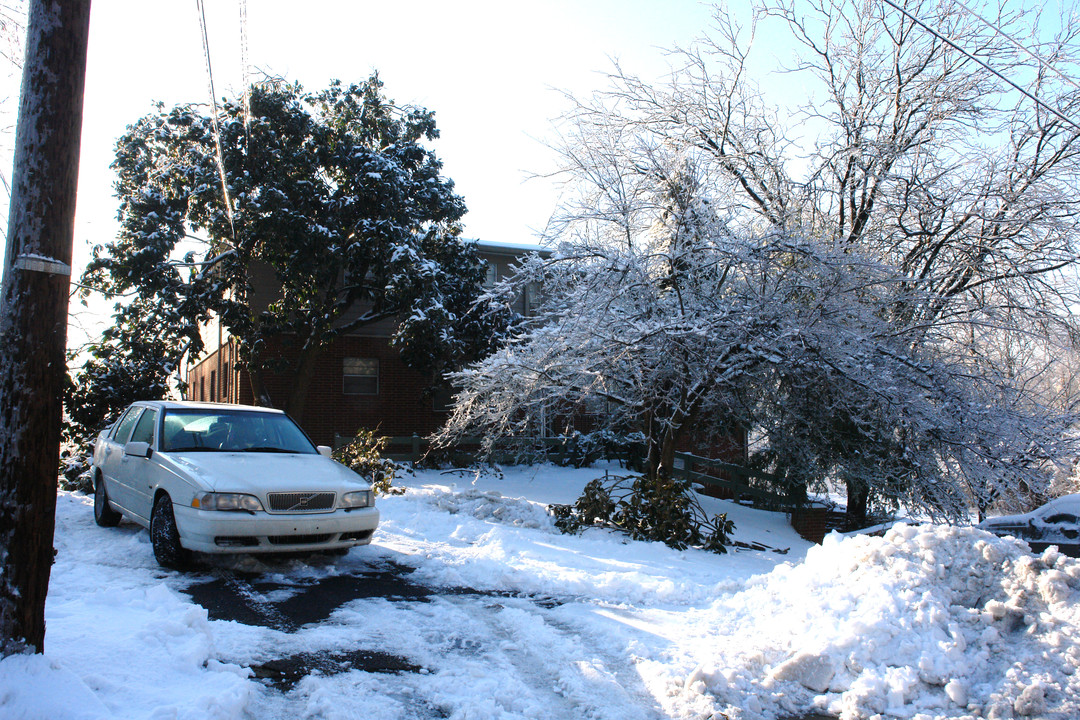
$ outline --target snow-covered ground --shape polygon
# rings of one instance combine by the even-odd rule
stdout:
[[[846,718],[1080,718],[1080,562],[1049,551],[1040,556],[975,529],[898,526],[882,538],[832,536],[820,547],[801,541],[779,516],[707,499],[708,508],[728,512],[737,525],[736,539],[790,551],[742,551],[721,555],[636,542],[598,528],[567,537],[554,530],[544,504],[570,501],[598,471],[543,467],[506,469],[502,478],[426,472],[402,480],[409,493],[379,500],[384,519],[373,544],[338,559],[267,563],[245,558],[190,576],[158,569],[145,531],[127,522],[112,530],[93,525],[91,498],[63,493],[59,498],[45,656],[11,656],[0,662],[0,719],[90,719],[397,718],[445,717],[475,720],[522,718],[792,718],[818,713]],[[469,588],[472,594],[436,594],[426,599],[359,597],[339,606],[325,621],[284,629],[214,619],[185,592],[194,582],[239,571],[258,571],[287,588],[401,565],[411,570],[408,582],[433,588]],[[400,658],[409,666],[399,672],[315,672],[284,689],[253,677],[253,666],[300,653],[343,653],[360,649]]]

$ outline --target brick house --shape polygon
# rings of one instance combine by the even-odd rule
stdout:
[[[331,344],[319,357],[300,424],[316,444],[334,446],[354,436],[359,428],[377,429],[379,434],[390,437],[429,436],[443,426],[451,410],[449,393],[429,394],[430,377],[406,366],[389,342],[395,327],[392,318],[365,327]],[[248,373],[237,369],[235,344],[220,325],[213,321],[204,328],[204,342],[209,354],[188,370],[186,399],[210,402],[255,404]],[[688,439],[678,449],[742,466],[746,463],[748,443],[745,429],[733,429],[727,436]],[[486,286],[510,274],[510,268],[529,252],[545,252],[537,247],[477,243],[477,252],[487,265]],[[571,428],[587,433],[594,428],[589,412],[558,418],[543,419],[544,432],[560,434]],[[252,306],[265,306],[271,302],[275,279],[269,270],[262,276],[254,269]],[[271,401],[281,406],[291,385],[289,376],[266,372],[265,385]],[[515,302],[515,310],[522,315],[531,315],[537,290],[529,287]],[[283,350],[281,337],[267,340],[267,356],[272,356]]]
[[[446,421],[450,407],[448,394],[427,394],[430,378],[406,366],[389,342],[395,325],[391,319],[365,327],[333,343],[319,357],[303,416],[302,426],[317,444],[333,445],[342,438],[352,437],[359,428],[377,428],[380,434],[390,436],[430,435]],[[235,345],[220,324],[212,322],[203,329],[208,355],[188,370],[186,399],[211,402],[253,404],[254,398],[247,372],[237,369]],[[511,266],[527,253],[541,250],[537,248],[478,242],[478,254],[487,264],[488,284],[507,275]],[[266,373],[266,389],[272,401],[285,398],[290,385],[288,376]],[[258,294],[271,293],[274,284],[272,274],[261,279],[256,271],[253,283],[253,304],[270,301]],[[530,312],[534,300],[527,291],[516,300],[518,312],[524,315]],[[279,338],[268,340],[268,356],[283,348]]]

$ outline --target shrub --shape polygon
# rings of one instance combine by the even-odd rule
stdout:
[[[369,480],[376,495],[397,495],[404,494],[405,488],[392,486],[392,483],[400,466],[393,460],[382,455],[389,443],[389,438],[377,434],[372,430],[360,428],[354,438],[334,451],[333,458]]]
[[[58,478],[59,486],[62,490],[80,492],[91,495],[94,491],[91,473],[91,465],[92,453],[76,448],[62,448],[60,456],[60,473]]]
[[[555,464],[566,466],[584,467],[599,459],[617,460],[625,467],[639,466],[645,454],[645,445],[644,436],[640,433],[617,433],[610,430],[601,430],[590,433],[582,433],[575,430],[567,436]]]
[[[718,553],[725,553],[734,524],[723,514],[710,518],[700,505],[688,481],[644,476],[615,476],[589,482],[574,505],[553,505],[551,509],[557,527],[565,533],[576,533],[589,526],[601,526],[619,529],[637,540],[660,541],[676,549],[697,546]]]

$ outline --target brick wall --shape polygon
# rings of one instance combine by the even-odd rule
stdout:
[[[828,508],[810,506],[792,511],[790,515],[791,526],[803,539],[820,544],[827,533],[831,531],[830,520],[831,512]]]
[[[449,414],[434,411],[432,399],[424,394],[429,382],[426,376],[405,366],[385,337],[347,337],[339,340],[324,351],[319,358],[300,423],[317,444],[333,445],[336,435],[351,436],[360,428],[377,428],[380,434],[390,436],[417,435],[426,436],[437,430],[445,421]],[[344,392],[344,361],[345,357],[372,358],[379,360],[378,393],[373,395],[351,395]],[[291,377],[286,373],[267,373],[265,381],[267,391],[274,407],[284,407],[291,385]],[[254,401],[247,372],[240,372],[231,380],[228,401],[251,405]],[[217,353],[209,357],[190,373],[188,399],[199,400],[199,382],[217,367]],[[267,343],[266,356],[280,355],[287,358],[296,356],[286,341],[276,340]],[[227,345],[221,350],[228,352],[231,348]]]
[[[226,344],[214,351],[188,372],[187,379],[188,387],[184,396],[186,400],[213,402],[239,402],[239,375],[235,369],[235,348],[230,344]]]

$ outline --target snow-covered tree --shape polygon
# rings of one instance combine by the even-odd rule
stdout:
[[[554,225],[560,242],[549,257],[532,257],[500,291],[510,294],[529,284],[543,284],[543,302],[528,328],[497,353],[454,377],[461,389],[443,441],[481,431],[490,445],[505,436],[534,433],[539,418],[587,413],[603,430],[642,432],[648,444],[647,474],[669,476],[678,446],[708,447],[736,427],[751,428],[766,440],[754,461],[770,469],[794,499],[831,481],[846,483],[855,499],[875,495],[956,518],[972,496],[989,497],[1019,482],[1045,486],[1047,463],[1061,454],[1062,425],[1017,404],[1004,406],[1001,386],[971,372],[944,330],[896,323],[894,308],[923,301],[922,290],[901,271],[859,250],[771,224],[751,227],[716,194],[724,175],[697,149],[661,142],[635,128],[578,124],[565,150],[569,199]]]
[[[68,358],[71,367],[64,391],[64,422],[61,452],[61,484],[65,489],[92,492],[93,488],[88,472],[91,454],[97,434],[116,418],[120,410],[137,400],[166,398],[181,383],[179,377],[185,352],[182,317],[151,298],[138,298],[116,310],[112,325],[104,330],[100,337],[83,348],[69,351]]]
[[[980,5],[984,20],[959,1],[900,0],[896,2],[761,0],[749,16],[718,6],[714,30],[697,44],[673,52],[673,73],[667,82],[652,83],[616,68],[609,91],[579,103],[574,119],[587,124],[634,128],[658,141],[693,147],[712,163],[741,221],[808,233],[838,247],[858,248],[897,268],[920,290],[892,311],[909,327],[951,326],[954,340],[968,344],[973,356],[990,333],[1044,344],[1043,359],[1060,356],[1053,339],[1076,331],[1071,311],[1078,299],[1074,272],[1080,235],[1080,207],[1074,191],[1080,181],[1080,94],[1076,88],[1080,20],[1066,10],[1056,19],[1049,10]],[[762,36],[789,40],[790,59],[769,57],[756,41]],[[783,83],[785,96],[769,91],[772,82]]]
[[[458,238],[465,207],[434,153],[424,144],[439,137],[432,112],[419,108],[398,106],[384,96],[380,79],[376,75],[360,84],[332,83],[327,90],[309,94],[299,86],[268,80],[251,87],[249,117],[242,101],[226,102],[215,118],[196,105],[183,105],[143,117],[118,141],[116,162],[121,229],[118,238],[97,248],[83,283],[111,295],[135,295],[119,306],[117,322],[140,324],[171,347],[163,364],[174,368],[184,351],[197,356],[202,349],[198,323],[213,311],[238,344],[241,360],[249,373],[257,401],[270,404],[262,383],[266,369],[287,370],[293,382],[289,396],[272,400],[298,418],[302,415],[316,357],[335,338],[392,317],[401,320],[393,339],[407,363],[434,376],[488,350],[502,319],[469,309],[481,289],[484,272],[473,246]],[[273,336],[286,344],[284,351],[266,341]],[[264,283],[256,293],[255,277]]]
[[[758,459],[798,484],[827,477],[848,486],[850,511],[860,514],[872,489],[893,497],[916,478],[950,478],[982,507],[1002,493],[1039,494],[1046,485],[1039,471],[1061,451],[1058,441],[1075,400],[1037,379],[1060,374],[1061,340],[1078,337],[1074,317],[1080,210],[1074,191],[1080,179],[1079,95],[1073,84],[1080,26],[1075,17],[1052,18],[1003,6],[987,23],[958,2],[829,0],[763,0],[746,16],[717,7],[713,32],[691,47],[674,49],[670,78],[652,83],[616,66],[609,89],[578,101],[565,120],[564,169],[582,191],[560,209],[551,236],[582,248],[606,226],[607,241],[641,247],[642,232],[677,212],[657,199],[671,193],[673,174],[655,156],[689,158],[702,182],[702,194],[734,243],[751,248],[768,241],[813,248],[806,263],[777,264],[761,278],[807,271],[805,298],[823,298],[823,281],[855,288],[866,267],[884,273],[861,290],[839,293],[840,306],[812,323],[827,328],[845,352],[836,357],[827,343],[772,349],[765,356],[782,358],[764,380],[748,374],[736,384],[769,388],[768,394],[741,401],[762,442]],[[793,58],[769,79],[753,75],[769,62],[753,43],[759,35],[790,36]],[[860,366],[907,379],[895,386],[927,401],[918,412],[888,385],[855,371]],[[802,341],[810,325],[797,304],[753,316],[800,317]],[[785,83],[784,96],[768,91],[772,79]],[[986,429],[982,437],[964,432],[966,426]],[[755,326],[753,348],[766,347]],[[860,386],[876,389],[856,403]],[[935,454],[907,456],[920,446]]]

